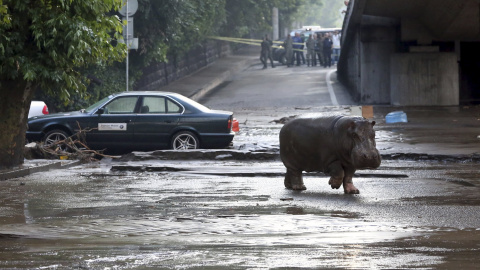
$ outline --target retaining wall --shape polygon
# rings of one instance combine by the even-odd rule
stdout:
[[[156,62],[143,69],[143,75],[135,84],[134,88],[137,90],[157,90],[166,85],[185,76],[189,75],[202,68],[210,64],[220,58],[230,54],[230,47],[227,42],[219,41],[207,41],[207,42],[200,44],[181,57],[168,56],[168,62]]]

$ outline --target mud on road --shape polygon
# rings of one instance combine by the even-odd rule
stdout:
[[[0,195],[3,199],[0,208],[2,212],[0,231],[0,269],[274,269],[312,269],[317,268],[350,269],[408,268],[425,269],[476,269],[480,239],[480,221],[479,176],[475,163],[445,163],[439,162],[385,161],[378,171],[360,171],[353,181],[360,190],[360,195],[344,195],[342,191],[330,189],[327,176],[309,173],[305,177],[306,191],[296,192],[283,188],[284,167],[280,161],[242,161],[214,160],[166,161],[150,160],[119,162],[105,160],[101,162],[62,170],[34,174],[30,176],[1,182]]]

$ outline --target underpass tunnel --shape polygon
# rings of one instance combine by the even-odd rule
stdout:
[[[460,45],[459,70],[460,76],[459,75],[460,83],[460,103],[463,105],[473,105],[480,104],[480,53],[479,55],[480,42],[461,42]]]

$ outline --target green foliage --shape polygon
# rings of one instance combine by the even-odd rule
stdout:
[[[0,0],[0,25],[4,25],[5,26],[9,25],[11,20],[11,16],[8,14],[8,10],[7,5],[3,5],[3,0]]]
[[[309,0],[311,2],[301,7],[298,15],[296,16],[298,21],[303,22],[304,25],[319,25],[325,28],[337,28],[342,27],[343,21],[343,16],[341,12],[342,8],[346,11],[346,7],[343,0],[324,0],[320,1],[314,0]]]
[[[139,49],[136,51],[131,51],[132,59],[132,66],[140,68],[148,65],[153,61],[163,62],[167,60],[166,54],[175,55],[181,55],[200,43],[209,35],[216,32],[216,31],[225,19],[225,0],[204,0],[200,1],[172,0],[165,0],[161,1],[151,0],[138,0],[139,6],[137,13],[134,16],[134,24],[135,26],[134,35],[139,38]]]
[[[226,0],[226,4],[227,20],[221,34],[225,36],[237,37],[260,36],[266,33],[271,33],[272,29],[272,8],[277,7],[279,11],[279,19],[282,27],[286,27],[290,26],[299,7],[303,6],[308,0]]]
[[[2,17],[0,28],[0,80],[22,80],[31,82],[34,86],[67,100],[71,93],[84,93],[88,82],[79,69],[88,68],[93,65],[108,65],[115,61],[123,60],[125,53],[125,45],[113,46],[112,42],[122,29],[122,25],[118,17],[106,14],[122,5],[120,0],[4,0],[5,5],[0,5],[0,13]]]
[[[48,105],[50,112],[57,112],[76,111],[89,106],[108,95],[118,92],[125,91],[125,65],[117,63],[112,66],[95,66],[81,71],[82,74],[86,74],[86,79],[85,83],[87,86],[87,92],[80,94],[75,93],[70,95],[69,99],[66,100],[57,95],[50,95],[40,91],[36,93],[34,100],[43,100]]]

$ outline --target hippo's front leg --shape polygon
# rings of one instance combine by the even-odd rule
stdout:
[[[287,168],[287,171],[285,177],[284,184],[287,189],[298,190],[306,190],[306,186],[304,184],[302,175],[302,171],[297,170],[289,168]]]
[[[355,170],[346,170],[345,175],[344,179],[343,177],[343,181],[344,193],[347,194],[359,194],[360,192],[353,184],[352,178],[355,172]]]
[[[331,177],[329,181],[329,185],[331,185],[332,189],[339,189],[343,182],[344,176],[344,170],[340,162],[341,161],[335,161],[328,166],[327,171]]]

